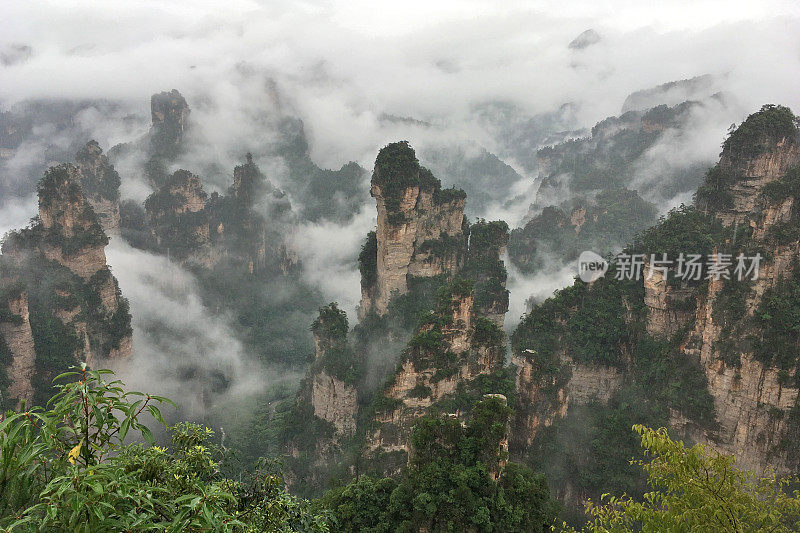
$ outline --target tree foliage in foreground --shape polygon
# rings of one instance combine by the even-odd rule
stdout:
[[[220,449],[211,443],[212,431],[196,424],[182,423],[170,429],[171,443],[169,447],[155,447],[152,432],[140,421],[145,412],[165,426],[158,405],[169,400],[137,392],[125,392],[120,381],[104,381],[107,370],[89,371],[85,367],[78,372],[69,372],[58,377],[57,393],[44,409],[38,407],[24,412],[7,414],[0,422],[0,527],[7,531],[159,531],[163,532],[206,531],[327,531],[324,515],[316,516],[308,512],[305,504],[286,493],[280,476],[263,464],[252,473],[243,473],[239,481],[226,480],[219,471]],[[148,444],[124,444],[128,433],[138,433]]]
[[[721,532],[791,532],[800,530],[800,493],[787,490],[791,480],[777,478],[771,472],[761,478],[735,467],[736,457],[717,453],[702,445],[687,447],[682,442],[671,440],[664,428],[654,430],[638,425],[633,427],[641,437],[641,444],[648,461],[635,461],[647,474],[651,491],[638,501],[624,495],[619,497],[604,494],[601,504],[586,506],[590,521],[584,530],[602,533],[653,532]]]
[[[58,377],[57,392],[46,407],[7,413],[0,421],[0,531],[173,532],[225,531],[304,532],[349,531],[389,532],[418,531],[547,531],[556,518],[544,477],[519,464],[507,463],[503,446],[510,409],[495,396],[478,403],[468,426],[447,417],[423,417],[414,428],[410,463],[398,477],[375,480],[365,476],[342,488],[332,490],[312,505],[288,494],[274,464],[262,460],[253,472],[242,472],[235,482],[220,473],[221,450],[212,443],[213,431],[189,422],[170,428],[171,445],[156,447],[151,433],[141,420],[145,413],[165,426],[158,405],[169,400],[137,392],[126,392],[120,381],[103,379],[111,371],[82,369]],[[800,493],[789,491],[789,481],[772,475],[757,477],[735,467],[735,457],[718,454],[699,444],[690,448],[669,438],[665,431],[636,426],[647,461],[633,462],[645,470],[651,490],[640,500],[605,495],[599,505],[589,505],[587,531],[610,533],[680,531],[790,532],[800,530]],[[128,434],[141,436],[147,443],[125,444]]]

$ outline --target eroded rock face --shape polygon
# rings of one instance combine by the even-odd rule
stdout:
[[[569,406],[565,384],[555,376],[544,379],[540,376],[538,366],[532,354],[513,355],[511,361],[516,370],[515,390],[524,409],[519,409],[515,415],[512,437],[516,449],[523,450],[532,444],[541,427],[548,427],[556,420],[565,417]],[[555,390],[555,398],[551,397]]]
[[[116,347],[112,347],[109,351],[107,357],[110,359],[127,357],[131,355],[133,351],[133,338],[130,334],[124,336]]]
[[[379,316],[387,315],[391,298],[410,293],[411,299],[431,296],[417,292],[419,278],[438,277],[435,303],[404,351],[388,385],[380,393],[373,425],[368,429],[363,452],[368,461],[376,460],[375,467],[387,473],[395,471],[401,464],[389,464],[408,452],[410,432],[415,422],[434,405],[440,406],[461,394],[474,395],[478,377],[500,373],[505,360],[505,336],[502,327],[508,307],[508,293],[505,287],[507,274],[501,257],[508,242],[508,225],[503,221],[487,222],[482,220],[469,227],[463,216],[465,196],[461,190],[441,190],[439,181],[419,164],[412,149],[405,142],[389,144],[378,155],[372,180],[372,195],[377,199],[378,221],[374,238],[370,235],[359,259],[362,273],[362,297],[360,318],[373,311]],[[451,413],[465,418],[469,413]],[[388,464],[381,458],[392,456]]]
[[[413,347],[413,342],[393,379],[393,383],[383,391],[384,397],[391,400],[395,406],[377,413],[375,421],[379,426],[367,435],[365,454],[370,455],[391,452],[408,452],[410,431],[414,423],[428,408],[456,392],[458,384],[468,384],[479,376],[493,373],[502,368],[504,361],[504,347],[502,342],[482,344],[476,341],[475,332],[476,312],[473,295],[463,295],[453,298],[450,308],[452,313],[448,326],[442,328],[443,346],[436,350],[453,353],[456,359],[447,369],[436,365],[436,354],[425,348]],[[433,326],[425,323],[420,330],[421,334],[432,332]]]
[[[146,155],[146,160],[142,170],[153,188],[157,190],[169,180],[172,166],[185,149],[185,139],[189,126],[189,118],[190,110],[185,99],[176,89],[167,92],[163,92],[152,95],[151,100],[151,125],[148,135],[139,142],[139,147],[143,149]],[[112,149],[114,156],[127,153],[132,148],[137,148],[131,144],[125,147]]]
[[[66,255],[61,248],[57,246],[45,246],[42,251],[47,259],[60,263],[82,278],[88,280],[100,270],[106,266],[106,259],[104,247],[87,247]]]
[[[475,282],[474,290],[476,311],[478,315],[485,317],[494,322],[497,327],[502,329],[509,306],[509,294],[506,288],[507,275],[504,262],[500,258],[504,256],[509,239],[508,226],[504,221],[485,222],[481,220],[471,226],[468,251],[464,274],[474,276]]]
[[[35,354],[33,337],[29,320],[28,301],[26,292],[20,288],[15,294],[7,294],[7,299],[0,303],[4,308],[0,314],[0,342],[4,343],[10,355],[10,361],[6,369],[6,373],[10,383],[7,389],[7,393],[10,398],[25,402],[29,404],[33,397],[33,387],[31,382],[35,369]],[[0,351],[4,347],[0,346]]]
[[[346,449],[343,444],[350,441],[357,429],[358,393],[356,386],[358,365],[353,351],[347,342],[348,324],[346,313],[339,309],[335,302],[321,308],[311,328],[314,337],[315,359],[304,380],[296,399],[295,414],[303,417],[303,423],[315,428],[313,439],[290,437],[286,443],[292,461],[301,460],[302,468],[291,470],[286,479],[289,486],[324,487],[329,483],[332,466],[340,464],[345,459]]]
[[[0,268],[5,276],[10,272],[24,290],[22,299],[0,297],[0,306],[6,305],[13,308],[14,325],[16,329],[3,332],[12,339],[11,350],[15,354],[7,370],[13,376],[12,393],[23,391],[26,398],[31,397],[30,381],[37,355],[30,334],[51,317],[61,322],[65,329],[44,325],[51,333],[45,339],[48,351],[60,344],[73,353],[75,362],[84,361],[91,366],[101,359],[109,357],[124,357],[130,355],[132,342],[128,307],[106,262],[105,249],[108,239],[80,185],[82,171],[71,165],[59,165],[48,170],[39,184],[39,218],[29,227],[9,234],[3,243],[3,253],[0,257]],[[46,383],[67,367],[55,368],[50,360],[41,365],[44,373],[40,381]],[[30,315],[24,297],[25,293],[34,299],[36,314]],[[87,157],[98,154],[90,143]],[[62,359],[57,365],[66,364]]]
[[[561,372],[554,375],[547,374],[543,376],[539,371],[536,353],[524,353],[512,356],[512,364],[517,368],[515,388],[518,395],[520,408],[515,416],[513,438],[516,450],[523,450],[532,444],[540,429],[548,427],[558,420],[566,416],[570,405],[582,405],[595,401],[606,404],[621,387],[626,375],[618,368],[597,364],[582,364],[574,362],[566,353],[560,353]]]
[[[185,170],[178,170],[173,175],[171,180],[162,189],[161,193],[169,197],[173,202],[171,206],[156,206],[154,210],[148,212],[152,212],[154,217],[163,216],[171,214],[195,213],[200,211],[204,208],[207,195],[203,190],[199,177]]]
[[[623,373],[615,368],[602,365],[588,365],[571,363],[571,377],[567,385],[566,392],[567,401],[582,404],[596,400],[606,405],[621,386],[623,381]]]
[[[299,263],[298,253],[293,249],[290,222],[293,216],[288,198],[271,184],[253,161],[251,155],[247,154],[247,162],[234,168],[233,183],[225,196],[214,191],[209,197],[204,190],[199,176],[182,169],[161,180],[161,186],[145,200],[146,225],[150,234],[147,245],[184,264],[212,269],[223,263],[229,266],[241,267],[249,274],[258,276],[288,273],[297,270]]]
[[[357,397],[357,390],[351,378],[346,382],[348,369],[355,363],[355,356],[347,343],[348,324],[346,315],[334,302],[320,309],[320,314],[312,325],[315,349],[315,361],[308,378],[311,382],[310,400],[315,416],[334,425],[336,434],[331,444],[336,444],[340,437],[352,435],[356,429],[356,419],[358,410]]]
[[[698,358],[708,381],[708,388],[713,398],[717,425],[713,430],[699,428],[681,416],[673,413],[672,424],[698,440],[722,452],[737,455],[737,464],[760,473],[770,466],[783,474],[795,469],[796,459],[789,458],[783,442],[789,429],[789,412],[798,405],[798,388],[786,377],[798,372],[796,368],[783,372],[778,368],[767,366],[755,358],[750,343],[740,342],[730,349],[740,365],[726,364],[721,347],[729,339],[723,338],[723,325],[717,320],[719,309],[725,305],[719,294],[723,286],[722,280],[708,280],[706,294],[698,295],[694,326],[682,346],[684,353]],[[772,229],[791,220],[796,198],[790,196],[774,200],[762,194],[765,186],[785,176],[789,170],[800,162],[800,152],[796,139],[782,139],[773,149],[754,157],[742,158],[723,152],[719,168],[738,177],[731,187],[732,206],[716,210],[715,215],[726,226],[751,226],[753,239],[768,250],[768,258],[761,265],[758,279],[750,282],[745,308],[745,326],[736,331],[735,336],[740,339],[759,334],[758,330],[746,325],[758,308],[766,291],[793,274],[794,263],[800,254],[800,241],[776,245],[769,237]]]
[[[633,251],[648,254],[670,248],[670,239],[676,237],[673,224],[698,224],[697,241],[689,230],[685,249],[669,253],[673,262],[678,252],[693,253],[690,247],[702,247],[708,253],[733,253],[732,281],[705,279],[683,284],[670,275],[670,284],[658,269],[647,279],[648,265],[643,270],[642,286],[629,286],[611,296],[613,308],[585,315],[592,288],[577,284],[529,313],[514,336],[517,406],[512,435],[512,452],[524,457],[530,446],[553,442],[552,436],[563,439],[586,434],[579,426],[587,409],[572,409],[588,402],[610,403],[608,412],[622,411],[621,402],[635,395],[643,402],[659,397],[657,411],[668,406],[670,436],[737,456],[737,466],[759,473],[771,467],[781,474],[796,473],[800,459],[798,443],[800,402],[796,358],[797,342],[792,323],[796,311],[797,259],[800,255],[799,212],[794,211],[798,198],[798,131],[792,119],[784,130],[794,129],[795,137],[763,133],[774,120],[759,120],[745,137],[732,135],[725,143],[721,163],[709,173],[694,209],[681,210],[650,232],[649,250],[634,242]],[[573,334],[591,332],[591,320],[603,323],[624,316],[626,326],[596,361],[607,361],[616,368],[576,364],[579,339]],[[586,497],[598,497],[574,474],[553,475],[560,500],[580,508]],[[758,280],[736,281],[736,253],[762,254]],[[644,388],[654,353],[663,358],[672,373]],[[659,386],[687,395],[679,401],[663,397]],[[559,452],[547,452],[536,460],[545,465]],[[696,404],[691,409],[681,402],[687,398]],[[607,288],[608,277],[593,287]],[[738,143],[735,157],[728,147]],[[602,325],[595,338],[603,338]],[[580,233],[587,231],[588,217]],[[543,427],[557,426],[544,433]]]
[[[355,432],[356,426],[355,414],[357,413],[357,392],[355,388],[336,378],[329,376],[324,370],[313,376],[312,387],[312,403],[314,410],[314,415],[333,424],[338,434],[349,436]]]
[[[713,399],[718,427],[713,431],[694,428],[678,418],[673,421],[697,439],[725,453],[735,454],[740,466],[760,472],[771,466],[784,474],[794,469],[781,442],[788,429],[788,412],[798,404],[798,388],[781,377],[780,369],[767,366],[755,358],[746,342],[734,347],[740,366],[728,366],[720,354],[723,327],[715,319],[718,307],[725,305],[718,299],[723,283],[719,280],[710,280],[706,296],[700,298],[693,328],[683,349],[686,353],[698,357],[705,372]],[[746,316],[751,317],[758,308],[766,291],[793,273],[794,263],[800,252],[798,241],[776,246],[767,238],[774,227],[790,220],[795,202],[794,196],[772,201],[761,194],[765,186],[783,177],[788,170],[800,162],[800,152],[796,144],[784,140],[772,151],[745,161],[734,161],[724,152],[719,166],[742,177],[731,187],[733,207],[718,211],[716,215],[724,225],[748,225],[753,228],[753,238],[768,247],[770,259],[761,265],[758,279],[751,282],[746,305]],[[758,335],[758,331],[745,330],[737,332],[737,336]],[[790,369],[789,376],[798,370]]]
[[[120,318],[114,316],[119,312],[127,316],[127,302],[122,298],[116,281],[108,267],[104,267],[89,279],[88,286],[99,305],[90,306],[78,304],[79,297],[74,288],[55,288],[57,297],[51,310],[55,316],[77,336],[79,344],[75,352],[75,360],[84,361],[90,366],[103,359],[128,356],[132,354],[132,335],[131,331],[121,334],[109,331],[109,323]],[[125,309],[120,309],[124,303]]]
[[[780,369],[766,366],[755,358],[748,343],[741,343],[734,347],[740,366],[726,365],[720,352],[723,326],[716,321],[717,309],[725,304],[718,299],[723,283],[719,280],[710,280],[706,295],[700,298],[693,329],[684,345],[684,352],[698,357],[705,372],[713,399],[718,427],[715,431],[695,429],[692,433],[698,439],[723,452],[736,454],[741,466],[761,472],[771,466],[785,473],[793,467],[780,443],[788,429],[788,413],[798,402],[798,388],[782,376]],[[758,279],[751,282],[745,307],[747,317],[751,317],[758,308],[766,291],[793,273],[794,263],[800,252],[800,243],[796,240],[787,244],[775,245],[769,236],[772,229],[791,220],[796,198],[790,195],[776,200],[762,193],[766,186],[785,176],[790,169],[800,163],[800,147],[797,139],[783,138],[771,149],[759,155],[743,158],[725,150],[718,165],[722,171],[737,177],[730,189],[732,206],[715,211],[715,215],[726,226],[751,226],[754,240],[767,247],[770,257],[761,266]],[[735,334],[741,338],[757,335],[759,331],[744,329]],[[788,376],[798,371],[789,369]]]
[[[204,191],[199,177],[186,170],[177,170],[157,192],[152,194],[145,202],[145,209],[149,226],[155,243],[179,260],[185,260],[211,268],[215,262],[215,256],[211,247],[211,229],[209,223],[209,215],[204,211],[207,196]]]
[[[254,163],[252,158],[252,154],[246,153],[246,163],[235,167],[234,170],[233,183],[230,189],[229,194],[239,202],[246,206],[250,206],[268,192],[273,192],[275,189]]]
[[[575,234],[579,233],[583,225],[586,221],[586,208],[583,206],[578,207],[580,208],[575,209],[572,213],[570,217],[570,223],[575,229]]]
[[[65,266],[86,281],[106,265],[105,248],[108,240],[91,205],[86,199],[80,186],[80,172],[75,166],[67,164],[51,168],[46,174],[39,187],[39,216],[45,237],[38,243],[46,257]]]
[[[420,167],[413,150],[405,143],[393,143],[379,152],[372,180],[371,193],[377,204],[377,263],[375,284],[362,288],[362,300],[358,316],[362,317],[372,311],[383,317],[388,310],[388,304],[393,294],[406,294],[409,277],[431,277],[456,271],[463,265],[466,241],[463,229],[465,200],[462,191],[442,191],[440,183],[424,168]],[[396,162],[390,159],[398,156],[406,159]]]
[[[781,213],[791,209],[791,200],[787,199],[788,205],[776,205],[768,206],[765,200],[760,194],[764,186],[782,177],[792,167],[800,164],[800,143],[784,138],[774,149],[755,157],[743,160],[723,151],[719,166],[722,171],[738,177],[730,188],[732,207],[716,210],[715,215],[726,225],[745,224],[757,227],[756,221],[764,210],[771,210],[767,224],[762,221],[759,231],[763,232],[769,229],[770,225],[781,219]]]
[[[771,466],[783,473],[790,471],[782,457],[774,453],[786,428],[785,416],[775,416],[779,412],[785,412],[794,407],[798,399],[798,388],[780,384],[779,369],[767,367],[755,359],[751,353],[741,353],[741,368],[727,366],[715,354],[715,344],[719,340],[720,326],[714,323],[713,315],[715,298],[720,288],[720,284],[711,282],[708,298],[698,313],[696,326],[690,337],[696,341],[696,348],[687,348],[686,353],[698,356],[707,377],[710,391],[713,397],[718,429],[714,431],[692,429],[677,418],[673,420],[677,426],[691,429],[691,434],[698,440],[705,443],[722,452],[737,455],[737,464],[744,468],[760,472]]]
[[[385,315],[392,293],[403,294],[407,293],[407,280],[409,276],[430,277],[457,270],[463,258],[457,250],[440,255],[420,249],[425,241],[436,241],[445,236],[454,239],[463,239],[462,228],[464,201],[460,200],[439,205],[434,205],[432,192],[422,190],[418,187],[407,188],[403,193],[398,210],[390,213],[402,213],[406,219],[400,224],[389,223],[390,212],[386,206],[386,201],[379,186],[373,185],[371,191],[378,204],[377,231],[378,246],[377,265],[378,276],[374,309],[378,315]]]
[[[187,120],[190,112],[189,107],[185,99],[176,89],[170,91],[154,94],[151,98],[151,107],[152,129],[153,136],[160,145],[177,146],[182,143],[187,126]]]
[[[80,181],[84,194],[95,212],[107,236],[118,236],[120,232],[119,224],[120,220],[119,195],[120,177],[96,141],[90,140],[76,156],[76,162],[81,176]]]
[[[656,269],[650,270],[646,264],[642,271],[648,273],[644,279],[644,302],[647,308],[646,330],[651,336],[664,338],[673,335],[693,319],[695,306],[694,291],[687,287],[674,287],[667,283],[662,272]]]

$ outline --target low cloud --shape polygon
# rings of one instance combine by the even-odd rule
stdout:
[[[0,238],[10,231],[17,230],[26,225],[28,220],[34,216],[38,210],[38,205],[36,195],[30,195],[25,197],[13,197],[4,198],[0,206]]]
[[[246,352],[230,324],[230,317],[215,313],[204,305],[199,295],[193,275],[166,258],[135,249],[115,239],[107,249],[108,260],[124,294],[130,300],[134,332],[134,356],[124,361],[110,361],[131,388],[169,397],[179,403],[183,415],[195,419],[200,419],[213,408],[229,399],[263,392],[281,379],[291,379],[291,375],[278,376],[277,370],[271,372],[257,364]]]
[[[506,258],[505,262],[508,270],[508,279],[507,286],[510,292],[509,310],[506,316],[505,327],[507,332],[513,331],[519,323],[521,318],[529,309],[531,303],[539,303],[552,296],[554,292],[572,284],[577,273],[577,265],[572,263],[566,265],[559,259],[555,258],[548,263],[549,267],[529,276],[522,275]]]
[[[722,143],[731,125],[749,112],[730,97],[722,96],[704,100],[690,109],[688,117],[680,130],[672,128],[664,131],[658,141],[643,154],[634,164],[634,174],[630,188],[638,190],[644,198],[657,206],[662,214],[681,203],[690,203],[692,194],[700,184],[707,168],[713,166],[719,158]]]
[[[340,308],[346,311],[351,325],[356,322],[356,309],[360,299],[360,275],[357,265],[357,258],[368,232],[375,229],[376,219],[374,206],[364,205],[357,215],[346,225],[338,225],[332,222],[306,223],[300,226],[293,235],[292,246],[297,252],[301,260],[305,277],[309,284],[321,290],[327,300],[338,302]]]
[[[178,87],[188,97],[210,96],[209,117],[218,121],[218,135],[206,130],[213,144],[224,141],[233,127],[252,132],[250,115],[236,112],[269,103],[255,88],[262,82],[242,83],[245,79],[273,78],[286,96],[281,104],[293,108],[305,122],[312,142],[312,154],[321,166],[336,168],[352,159],[368,164],[384,137],[379,118],[384,112],[444,124],[451,130],[477,129],[471,111],[477,102],[512,101],[529,113],[553,110],[568,101],[579,105],[579,121],[587,126],[616,113],[629,93],[658,84],[704,74],[727,75],[725,86],[750,109],[771,100],[798,106],[794,80],[800,75],[798,56],[797,7],[782,1],[753,3],[671,2],[646,7],[632,2],[582,2],[568,9],[560,2],[494,4],[489,2],[406,3],[379,8],[362,2],[261,3],[235,0],[224,11],[194,2],[106,4],[102,10],[87,0],[61,6],[35,1],[9,6],[0,46],[30,45],[30,58],[4,67],[0,99],[10,102],[34,97],[105,98],[138,103],[156,91]],[[570,51],[568,44],[590,26],[604,38],[588,48]]]

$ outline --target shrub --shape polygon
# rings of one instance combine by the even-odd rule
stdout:
[[[735,467],[735,457],[718,453],[700,444],[688,448],[683,442],[670,440],[665,428],[656,430],[637,425],[632,428],[641,436],[641,446],[648,460],[633,461],[647,474],[651,490],[640,501],[627,496],[604,495],[598,503],[590,502],[586,508],[591,521],[584,530],[596,532],[671,531],[796,531],[800,524],[800,493],[789,491],[790,480],[780,479],[769,473],[759,477]]]
[[[311,515],[305,504],[288,495],[279,476],[259,470],[255,476],[245,475],[237,482],[222,477],[219,468],[221,449],[212,443],[213,431],[194,423],[181,423],[170,429],[171,446],[156,447],[151,431],[142,420],[145,413],[161,425],[166,426],[157,405],[172,402],[158,396],[124,391],[122,382],[105,380],[111,370],[90,371],[84,365],[80,370],[59,375],[56,394],[48,403],[48,409],[35,408],[25,412],[9,413],[0,423],[0,526],[9,531],[291,531],[327,531],[324,515]],[[147,444],[125,444],[126,436],[136,432]]]

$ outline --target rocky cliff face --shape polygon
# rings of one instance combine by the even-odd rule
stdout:
[[[83,193],[95,212],[104,231],[109,236],[116,236],[120,234],[119,224],[120,220],[119,195],[120,177],[96,141],[91,140],[76,154],[76,161],[81,177],[80,181]]]
[[[332,476],[332,470],[340,468],[348,446],[352,441],[357,429],[358,399],[357,384],[362,376],[359,360],[348,343],[348,322],[345,312],[339,309],[335,302],[319,309],[319,314],[311,326],[314,338],[315,358],[302,384],[292,411],[290,425],[294,428],[286,444],[289,451],[291,473],[288,477],[288,483],[308,491],[326,486]]]
[[[407,456],[409,433],[416,419],[431,409],[444,409],[448,412],[464,415],[470,404],[465,398],[477,399],[480,379],[502,380],[505,335],[502,326],[508,307],[505,266],[500,258],[508,241],[508,226],[503,222],[478,222],[470,227],[464,216],[465,193],[454,189],[441,189],[440,182],[426,169],[420,166],[413,150],[405,141],[387,145],[377,157],[372,179],[372,193],[377,205],[377,229],[369,234],[359,257],[362,297],[359,313],[362,341],[367,332],[389,341],[404,337],[404,331],[397,331],[397,323],[416,332],[399,358],[392,353],[383,357],[398,362],[395,369],[390,369],[389,383],[377,391],[367,386],[367,395],[376,395],[372,407],[375,414],[368,427],[362,428],[367,434],[363,454],[376,469],[384,472],[395,471]],[[423,314],[421,321],[415,320],[417,314]]]
[[[668,337],[675,334],[693,318],[696,306],[694,291],[686,286],[674,286],[669,284],[662,272],[654,269],[650,273],[649,264],[643,269],[649,274],[643,279],[644,289],[644,303],[647,309],[646,329],[649,334],[658,337]]]
[[[517,453],[533,445],[540,430],[549,427],[555,422],[565,417],[571,405],[582,405],[596,401],[606,405],[622,386],[625,375],[620,369],[608,365],[576,362],[565,352],[559,355],[559,372],[543,375],[541,361],[537,361],[534,353],[524,353],[513,356],[511,361],[516,370],[515,390],[519,396],[520,407],[514,421],[514,431],[512,437]]]
[[[229,193],[237,202],[250,206],[256,201],[269,192],[275,191],[275,189],[254,163],[252,158],[252,154],[248,153],[246,156],[246,163],[238,166],[234,168],[233,183],[231,186]]]
[[[417,419],[432,409],[449,413],[458,417],[468,416],[469,398],[477,400],[482,379],[500,384],[504,379],[505,337],[502,326],[508,306],[508,294],[505,289],[506,273],[500,257],[508,237],[508,227],[504,222],[480,222],[470,227],[470,244],[463,267],[454,274],[455,278],[439,290],[433,309],[424,316],[415,336],[409,342],[396,369],[374,403],[375,416],[372,425],[368,428],[364,454],[380,471],[391,472],[400,467],[408,451],[410,430]]]
[[[347,335],[348,329],[346,316],[334,303],[322,308],[312,327],[315,349],[315,364],[310,376],[311,382],[311,403],[314,415],[320,419],[333,424],[337,436],[352,436],[356,430],[357,400],[357,392],[354,381],[356,377],[353,367],[354,355],[347,344]]]
[[[204,208],[207,196],[202,187],[199,177],[186,170],[178,170],[172,175],[172,179],[158,191],[165,196],[163,204],[157,201],[147,213],[157,222],[159,218],[165,217],[171,214],[179,215],[185,213],[197,213]]]
[[[315,416],[332,424],[339,435],[350,436],[354,433],[356,428],[357,398],[357,392],[354,387],[335,377],[329,375],[323,370],[313,376],[311,402],[313,406]]]
[[[170,91],[154,94],[151,98],[151,117],[152,121],[151,134],[153,141],[153,146],[156,152],[171,152],[181,145],[188,125],[189,107],[185,99],[175,88]]]
[[[153,247],[182,262],[211,269],[223,262],[245,267],[248,274],[286,273],[295,269],[298,263],[296,254],[287,242],[287,236],[282,233],[286,220],[291,217],[291,205],[283,193],[272,186],[248,155],[246,164],[235,167],[233,183],[225,197],[215,192],[208,196],[203,189],[200,178],[185,169],[173,173],[158,190],[147,198],[144,207]]]
[[[800,252],[800,213],[795,210],[800,192],[800,138],[795,117],[785,108],[767,106],[749,118],[725,141],[720,163],[710,170],[697,195],[697,208],[685,207],[672,212],[664,221],[639,236],[625,252],[642,254],[646,262],[637,280],[616,280],[610,277],[618,264],[614,261],[606,277],[589,285],[579,282],[538,306],[526,315],[512,339],[519,402],[512,432],[512,455],[546,449],[559,439],[591,438],[600,450],[620,446],[624,439],[602,435],[604,425],[586,431],[587,417],[596,416],[606,425],[617,419],[670,426],[675,436],[710,445],[714,449],[736,455],[740,466],[758,471],[771,467],[783,473],[795,471],[800,461],[800,420],[798,357],[800,341],[792,330],[800,297],[797,262]],[[674,262],[680,253],[701,253],[703,267],[694,281],[681,279],[675,262],[664,274],[656,269],[649,273],[650,256],[664,253]],[[587,470],[578,475],[553,472],[553,482],[565,493],[592,495],[593,487],[581,477]],[[739,253],[746,268],[759,253],[757,279],[744,271],[738,280]],[[728,275],[714,276],[708,265],[714,261],[728,261]],[[593,461],[607,461],[583,454],[581,469],[593,468]],[[546,454],[533,460],[547,471],[547,463],[558,458]]]
[[[502,329],[509,304],[509,296],[506,288],[507,274],[505,266],[501,258],[504,254],[509,239],[508,226],[504,221],[486,222],[481,220],[469,227],[469,244],[466,263],[460,274],[475,281],[474,290],[476,314],[493,321],[498,328]]]
[[[105,249],[108,239],[91,205],[81,189],[81,171],[73,165],[59,165],[48,170],[39,185],[39,215],[28,228],[9,233],[3,241],[0,268],[4,278],[16,280],[22,296],[7,296],[0,304],[9,307],[14,328],[4,331],[3,336],[14,357],[9,363],[12,379],[9,391],[36,397],[37,390],[30,389],[31,365],[35,368],[35,382],[47,388],[52,377],[77,361],[84,361],[92,365],[98,358],[123,357],[131,353],[131,327],[127,301],[122,297],[116,281],[106,263]]]
[[[90,203],[83,193],[79,183],[81,179],[80,171],[70,165],[63,165],[49,170],[39,187],[39,215],[41,222],[42,239],[38,243],[39,249],[47,259],[55,261],[67,268],[93,286],[107,312],[115,313],[119,305],[116,283],[106,264],[105,249],[108,240]]]
[[[5,352],[6,377],[7,379],[6,396],[0,404],[5,407],[15,402],[25,402],[29,404],[33,397],[33,391],[32,379],[35,369],[35,357],[34,344],[29,317],[27,293],[17,280],[11,279],[0,280],[2,291],[0,306],[0,352]]]
[[[41,221],[41,230],[45,237],[39,244],[46,257],[68,268],[83,279],[88,280],[106,264],[104,248],[108,241],[96,215],[84,195],[80,186],[80,171],[72,165],[60,165],[49,169],[39,187],[39,217]]]
[[[217,231],[212,233],[212,240],[225,248],[227,254],[246,262],[250,273],[277,271],[286,274],[296,270],[299,264],[297,254],[291,244],[289,225],[294,216],[291,204],[285,193],[275,187],[260,170],[248,152],[245,163],[234,168],[233,184],[229,189],[227,198],[214,198],[207,208],[210,212],[212,228],[216,227]]]
[[[422,324],[416,336],[411,340],[398,368],[382,395],[375,418],[375,428],[368,432],[365,454],[373,457],[400,452],[408,453],[410,431],[415,421],[434,405],[444,406],[445,400],[454,398],[460,388],[469,388],[476,378],[493,374],[502,368],[504,360],[504,336],[495,323],[476,314],[474,293],[471,286],[455,283],[439,303],[436,313],[431,315],[429,320]],[[458,414],[457,406],[452,412]]]
[[[145,203],[145,210],[149,227],[156,245],[177,259],[212,267],[213,261],[210,240],[209,216],[204,211],[207,195],[204,191],[199,177],[186,170],[177,170],[157,192],[148,197]]]
[[[781,319],[773,305],[779,292],[782,298],[792,298],[792,280],[796,278],[800,244],[796,230],[798,191],[796,186],[800,153],[800,137],[785,112],[778,108],[766,108],[750,117],[726,142],[719,166],[712,171],[711,180],[725,175],[726,183],[716,183],[724,204],[707,195],[703,197],[706,209],[743,240],[750,234],[753,248],[765,252],[757,279],[749,282],[743,293],[743,316],[733,325],[725,313],[732,281],[709,280],[706,295],[698,298],[695,323],[684,344],[683,353],[698,357],[705,372],[714,403],[718,426],[712,430],[692,432],[696,438],[724,452],[736,454],[742,466],[759,471],[771,466],[784,472],[791,471],[799,464],[800,453],[785,439],[797,434],[798,393],[800,389],[797,360],[778,356],[783,348],[779,342],[770,342],[776,328],[781,328]],[[753,126],[760,121],[769,124],[753,134]],[[791,352],[798,350],[796,340],[790,340]],[[732,344],[730,336],[741,340]]]
[[[505,266],[500,258],[508,241],[507,223],[479,221],[470,227],[463,215],[465,200],[463,191],[441,189],[440,182],[418,163],[413,150],[404,142],[387,145],[377,157],[371,189],[379,212],[376,231],[370,233],[359,257],[362,284],[361,319],[348,343],[346,316],[333,304],[322,308],[313,326],[316,357],[298,397],[296,410],[305,427],[317,429],[315,438],[303,444],[296,439],[288,444],[296,467],[315,487],[321,485],[321,470],[336,462],[338,468],[349,468],[350,474],[363,467],[376,472],[395,472],[408,458],[410,431],[418,418],[433,409],[467,419],[474,404],[485,393],[508,393],[512,389],[505,367],[505,333],[501,329],[508,306]],[[410,327],[415,333],[403,351],[402,346]]]
[[[671,422],[676,427],[687,432],[695,439],[725,453],[735,454],[740,467],[762,472],[769,466],[784,474],[793,471],[797,463],[797,452],[783,440],[797,430],[790,427],[790,412],[798,406],[798,385],[788,383],[780,368],[767,365],[756,359],[750,350],[739,348],[739,365],[726,365],[718,352],[721,328],[714,320],[715,301],[721,288],[721,282],[711,282],[708,297],[700,306],[695,327],[690,334],[685,353],[699,358],[708,380],[708,387],[714,399],[717,427],[710,430],[698,429],[683,417],[673,415]]]
[[[382,149],[377,158],[371,182],[371,193],[377,204],[376,257],[376,273],[373,284],[362,287],[362,300],[358,316],[363,317],[372,311],[381,316],[387,314],[389,301],[393,294],[406,294],[410,277],[431,277],[456,271],[463,265],[466,243],[463,214],[465,203],[463,191],[441,189],[440,182],[426,169],[420,166],[413,149],[405,142],[391,144]]]
[[[184,151],[185,136],[189,128],[189,121],[190,109],[185,99],[176,89],[167,92],[163,92],[152,95],[151,100],[151,127],[147,136],[136,143],[116,146],[111,150],[113,157],[124,157],[130,154],[132,150],[143,150],[146,161],[143,170],[154,189],[159,189],[170,177],[171,167]]]
[[[787,218],[791,211],[793,198],[788,197],[782,202],[775,204],[760,194],[764,187],[784,176],[786,172],[800,161],[800,147],[790,139],[783,138],[776,143],[774,150],[752,157],[734,156],[727,151],[723,152],[720,162],[716,170],[721,174],[729,176],[735,180],[728,189],[730,203],[713,210],[716,217],[726,225],[745,224],[758,229],[762,238],[770,226]],[[762,212],[766,216],[761,220]]]

